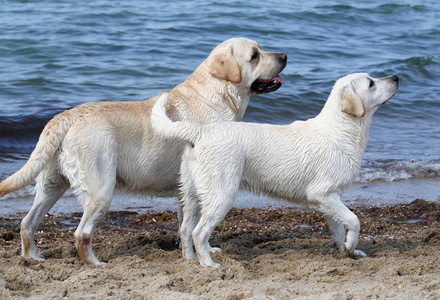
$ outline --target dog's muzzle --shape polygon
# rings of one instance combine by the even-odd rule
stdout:
[[[280,88],[283,83],[284,83],[284,79],[279,75],[269,80],[256,80],[251,86],[252,90],[258,93],[269,93],[275,91]]]
[[[251,84],[251,89],[255,92],[259,94],[264,93],[269,93],[275,91],[281,87],[281,86],[284,82],[284,80],[279,74],[285,67],[287,63],[287,54],[285,53],[275,53],[273,54],[278,56],[279,68],[278,75],[270,79],[258,79]]]

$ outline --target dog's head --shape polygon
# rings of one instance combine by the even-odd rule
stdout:
[[[248,89],[251,94],[267,93],[276,91],[284,82],[279,74],[283,70],[287,63],[287,54],[275,52],[267,52],[262,50],[257,42],[243,38],[233,38],[222,43],[215,48],[208,57],[206,61],[208,68],[208,72],[213,76],[217,78],[241,85]]]
[[[347,75],[336,82],[333,89],[332,94],[336,94],[334,98],[339,99],[340,110],[347,114],[358,118],[362,118],[367,114],[372,115],[378,108],[384,104],[396,94],[399,86],[398,77],[394,75],[382,78],[373,78],[369,75],[365,73],[357,73],[355,74]]]

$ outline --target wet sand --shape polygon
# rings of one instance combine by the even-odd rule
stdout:
[[[46,257],[46,261],[38,262],[22,258],[20,254],[19,224],[24,213],[0,218],[0,298],[60,299],[64,297],[74,299],[380,299],[440,299],[440,270],[437,265],[440,254],[440,203],[415,200],[411,202],[394,205],[349,205],[361,221],[359,249],[367,253],[367,258],[352,258],[340,253],[332,246],[329,232],[323,216],[311,209],[294,207],[276,208],[244,208],[231,210],[226,219],[216,229],[211,238],[211,245],[222,247],[222,253],[213,255],[213,260],[222,264],[218,269],[202,268],[196,260],[183,260],[177,246],[177,217],[174,211],[151,211],[141,214],[131,211],[110,212],[98,226],[93,240],[95,252],[99,259],[108,263],[104,268],[84,264],[78,257],[74,246],[73,233],[80,219],[81,213],[64,213],[46,216],[35,237],[39,252]]]

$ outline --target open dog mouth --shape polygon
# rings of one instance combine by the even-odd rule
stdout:
[[[251,88],[254,92],[259,93],[269,93],[275,91],[280,88],[283,83],[284,83],[284,79],[279,75],[271,79],[266,80],[258,79],[251,85]]]

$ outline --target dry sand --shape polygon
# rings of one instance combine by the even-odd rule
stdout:
[[[94,249],[98,258],[109,263],[104,267],[96,267],[85,264],[78,258],[73,241],[73,233],[81,215],[77,213],[46,216],[35,237],[39,251],[48,259],[42,263],[20,257],[19,225],[23,214],[0,219],[0,299],[60,299],[64,298],[83,299],[440,299],[440,270],[438,266],[440,255],[440,204],[418,200],[410,203],[393,206],[353,206],[349,207],[360,217],[361,225],[359,248],[368,254],[366,258],[351,258],[337,252],[332,245],[327,226],[322,216],[313,210],[296,208],[272,209],[233,209],[222,224],[213,233],[211,244],[222,248],[222,253],[213,255],[213,260],[222,264],[219,269],[209,269],[201,267],[196,260],[189,261],[182,258],[176,244],[177,217],[174,212],[151,212],[144,214],[129,212],[112,212],[99,224],[94,237]]]

